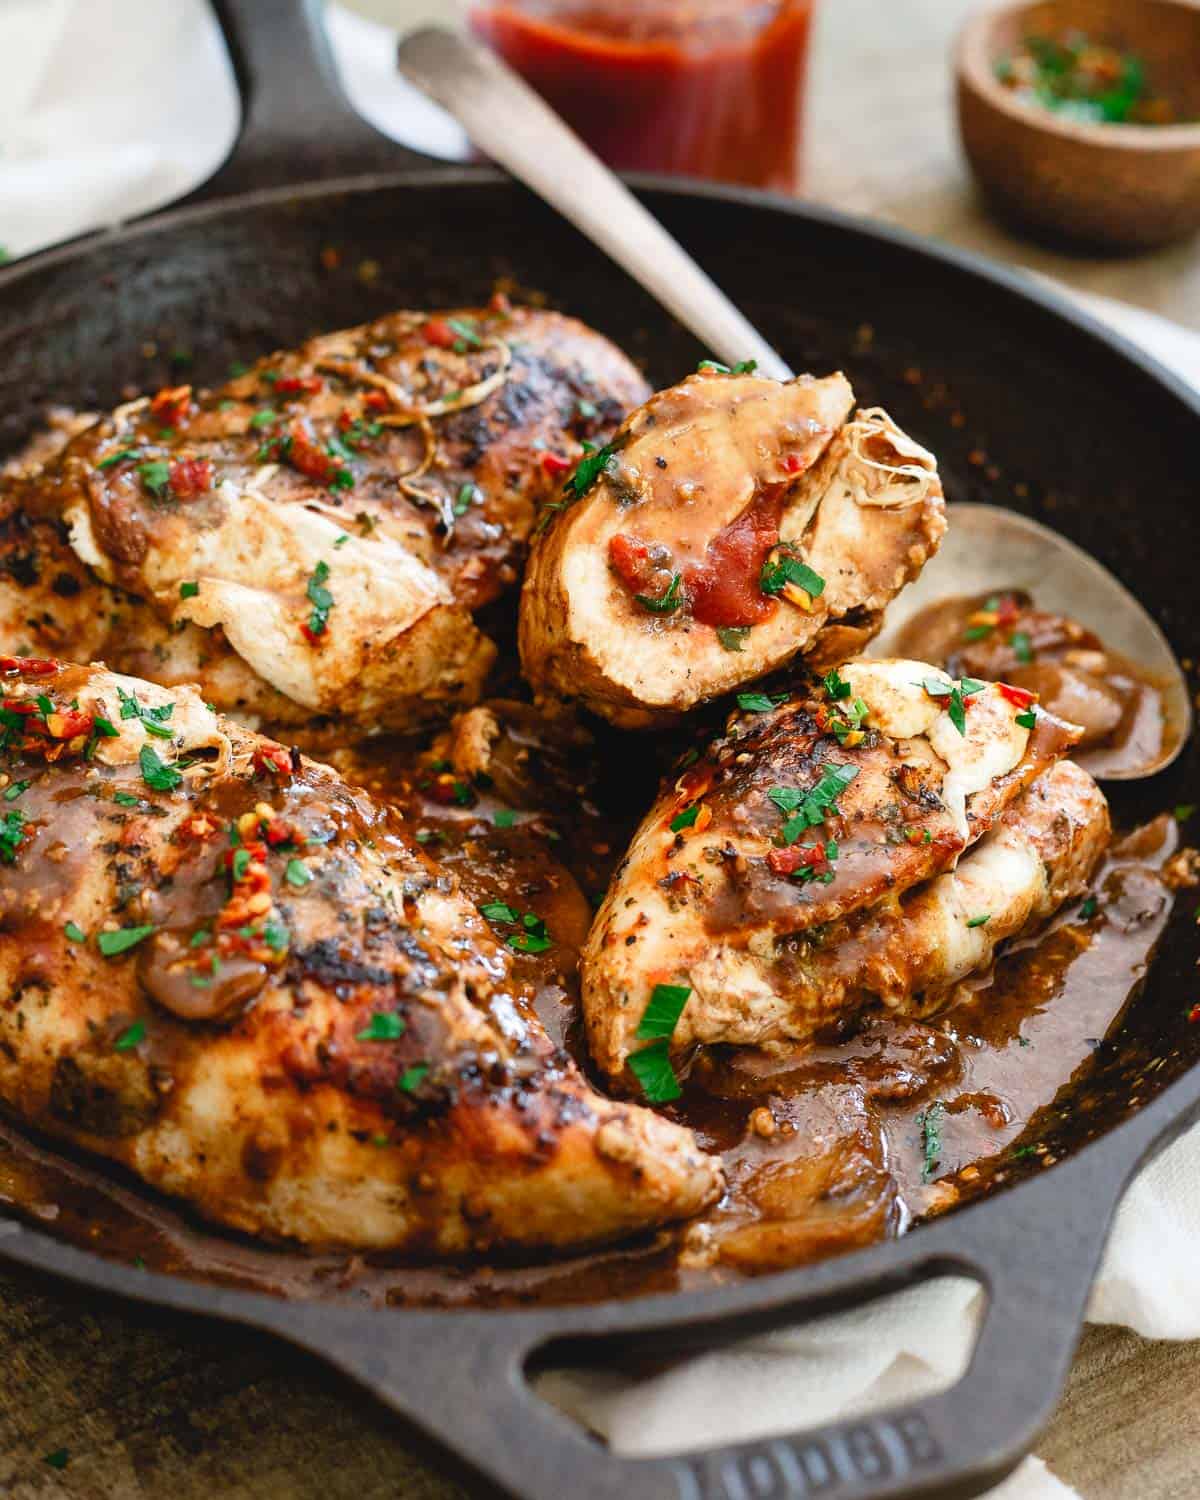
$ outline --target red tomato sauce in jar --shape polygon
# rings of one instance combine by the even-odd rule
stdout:
[[[583,0],[494,0],[472,8],[472,28],[530,83],[607,162],[621,169],[662,171],[792,191],[800,186],[801,122],[812,0]]]

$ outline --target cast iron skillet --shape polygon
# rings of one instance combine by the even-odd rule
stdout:
[[[903,1239],[810,1267],[697,1293],[562,1308],[487,1312],[376,1311],[329,1303],[296,1304],[126,1268],[0,1219],[0,1254],[108,1292],[257,1326],[317,1352],[511,1491],[535,1500],[668,1500],[975,1495],[1011,1470],[1047,1418],[1065,1377],[1108,1223],[1129,1174],[1200,1113],[1199,1027],[1186,1026],[1195,946],[1183,911],[1124,1026],[1099,1048],[1089,1083],[1048,1113],[1040,1134],[1060,1163]],[[486,298],[497,275],[513,275],[614,337],[664,385],[694,365],[700,350],[620,273],[524,190],[486,170],[436,167],[376,135],[347,109],[315,19],[317,0],[218,0],[245,99],[244,133],[231,159],[205,187],[172,211],[32,257],[0,274],[0,444],[10,449],[35,427],[47,402],[106,406],[172,376],[217,381],[230,363],[390,309]],[[880,401],[940,457],[950,497],[1012,504],[1048,519],[1107,564],[1150,605],[1181,657],[1200,659],[1195,557],[1200,556],[1200,508],[1193,503],[1200,401],[1161,369],[1037,286],[971,257],[764,194],[638,179],[645,200],[798,369],[847,368],[865,405]],[[863,1301],[941,1273],[963,1273],[985,1284],[989,1305],[970,1369],[952,1390],[887,1414],[790,1436],[638,1462],[615,1457],[531,1393],[525,1378],[531,1363],[708,1345]],[[1163,778],[1122,790],[1118,817],[1142,817],[1185,799],[1196,784],[1196,745]]]

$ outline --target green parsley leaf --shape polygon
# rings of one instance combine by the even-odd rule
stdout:
[[[638,1040],[669,1039],[673,1033],[692,991],[690,986],[661,984],[655,986],[635,1034]]]
[[[132,795],[121,791],[114,792],[113,800],[120,805],[129,807],[138,805],[140,800],[138,797]]]
[[[43,1458],[44,1463],[54,1469],[61,1470],[66,1468],[70,1459],[70,1453],[68,1448],[62,1447],[46,1454]]]
[[[700,362],[697,367],[697,372],[728,374],[732,373],[730,367],[720,362],[709,359],[705,359]]]
[[[407,1093],[414,1093],[430,1072],[430,1064],[421,1063],[409,1066],[398,1081],[397,1086],[399,1091]]]
[[[924,1159],[922,1175],[922,1181],[927,1182],[932,1180],[939,1164],[943,1147],[942,1134],[942,1124],[945,1111],[945,1105],[938,1100],[917,1116],[917,1122],[921,1130]]]
[[[356,1034],[356,1039],[360,1041],[393,1041],[399,1039],[405,1032],[406,1026],[402,1017],[393,1013],[374,1012],[369,1025],[363,1030]]]
[[[460,517],[468,511],[472,505],[482,503],[483,497],[482,492],[477,485],[471,482],[466,482],[458,490],[453,506],[453,512],[456,517]]]
[[[851,684],[841,677],[836,666],[823,679],[823,684],[830,698],[837,701],[850,697],[852,690]]]
[[[125,460],[136,459],[140,457],[140,450],[136,448],[122,448],[99,462],[97,466],[101,471],[106,470]]]
[[[133,1050],[145,1039],[146,1027],[144,1020],[137,1020],[124,1030],[114,1043],[114,1050],[123,1052]]]
[[[264,428],[275,424],[279,414],[271,408],[259,408],[249,419],[249,428],[255,430]]]
[[[17,809],[5,814],[0,823],[0,862],[11,865],[15,862],[20,845],[29,835],[24,814]]]
[[[97,945],[103,956],[110,957],[117,956],[132,948],[154,933],[157,928],[152,924],[102,931],[97,935]]]
[[[188,943],[188,947],[194,949],[203,946],[210,941],[212,936],[211,929],[203,927],[196,930],[191,936]]]
[[[1036,726],[1037,722],[1037,714],[1031,707],[1016,715],[1015,722],[1018,726],[1032,731]]]
[[[467,319],[453,318],[447,320],[447,325],[458,337],[462,342],[471,347],[482,347],[483,340],[472,322]]]
[[[783,842],[790,846],[806,828],[821,826],[829,813],[837,813],[836,802],[841,793],[859,775],[859,767],[847,764],[826,763],[822,767],[821,776],[813,787],[807,790],[774,786],[768,790],[768,797],[788,819],[782,831]]]
[[[335,602],[332,593],[324,586],[330,574],[329,565],[323,560],[319,560],[307,583],[306,594],[313,607],[308,620],[308,627],[313,636],[320,636],[326,631],[330,612]]]
[[[803,589],[814,598],[819,597],[825,590],[825,580],[804,562],[782,550],[776,561],[764,563],[760,576],[760,592],[769,595],[779,594],[787,584],[794,584]]]
[[[295,888],[300,889],[305,887],[312,881],[313,877],[311,870],[302,860],[294,857],[288,860],[285,872],[285,877],[288,883]]]
[[[639,594],[634,595],[636,602],[649,612],[660,614],[668,614],[673,612],[680,606],[682,578],[681,574],[675,572],[665,592],[657,598]]]
[[[610,444],[598,449],[592,443],[584,441],[585,456],[580,462],[572,476],[567,480],[567,487],[573,490],[576,499],[582,498],[602,474],[611,472],[616,463],[616,449]]]
[[[507,924],[515,924],[519,918],[518,913],[510,906],[503,902],[496,901],[483,904],[478,909],[487,920]]]
[[[668,825],[671,832],[679,832],[695,824],[699,811],[699,803],[694,803],[673,817]]]
[[[146,490],[156,498],[161,498],[167,488],[169,477],[169,464],[161,459],[140,464],[137,471]]]
[[[966,628],[963,636],[964,642],[971,643],[987,638],[997,627],[993,624],[983,624]]]
[[[250,852],[245,847],[234,849],[231,865],[232,874],[234,881],[240,881],[244,876],[250,862]]]
[[[1081,904],[1079,910],[1078,915],[1081,920],[1089,920],[1096,913],[1098,906],[1097,898],[1093,896],[1088,896]]]
[[[176,789],[183,781],[183,776],[174,766],[165,764],[151,745],[143,745],[139,754],[139,763],[143,779],[153,790],[170,791]]]
[[[1013,650],[1018,662],[1022,664],[1032,663],[1034,654],[1030,635],[1024,631],[1014,631],[1009,637],[1009,644]]]
[[[497,809],[493,815],[494,827],[505,829],[512,828],[515,823],[515,812],[511,809]]]
[[[966,923],[967,928],[977,928],[986,924],[990,919],[990,913],[983,913],[970,918]]]
[[[1196,804],[1180,804],[1175,807],[1173,811],[1173,815],[1176,821],[1181,823],[1189,821],[1196,811]]]
[[[749,635],[751,627],[718,627],[716,632],[719,643],[725,650],[739,653],[743,651],[745,641]]]
[[[669,1057],[669,1042],[665,1038],[653,1042],[628,1056],[628,1066],[641,1085],[645,1098],[652,1103],[667,1103],[679,1098],[682,1092]]]
[[[5,789],[3,796],[5,801],[13,801],[27,790],[32,783],[30,780],[24,780],[13,783]]]
[[[199,594],[200,590],[198,582],[192,581],[185,581],[180,583],[179,592],[181,598],[186,599],[195,597]]]
[[[64,924],[64,934],[70,941],[80,943],[86,941],[86,934],[81,927],[73,921],[69,921]]]
[[[549,935],[544,921],[535,914],[527,912],[520,917],[523,931],[508,935],[505,940],[508,946],[521,953],[534,954],[544,952],[552,946],[552,940]]]
[[[769,712],[787,700],[787,693],[781,693],[773,696],[760,693],[738,693],[737,698],[738,707],[746,712],[763,713]]]

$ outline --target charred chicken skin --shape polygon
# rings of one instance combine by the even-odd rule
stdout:
[[[749,374],[700,372],[654,397],[625,420],[610,444],[585,458],[544,535],[534,543],[521,597],[520,646],[524,673],[537,690],[574,699],[621,725],[636,728],[669,719],[803,655],[814,665],[846,660],[877,632],[884,607],[936,550],[945,529],[943,496],[933,457],[905,435],[879,410],[853,412],[853,391],[843,376],[803,376],[785,385]]]
[[[923,663],[893,660],[850,663],[807,691],[775,698],[749,693],[723,735],[665,791],[642,825],[594,923],[582,961],[585,1012],[592,1053],[604,1071],[618,1076],[649,1035],[678,1055],[697,1043],[763,1044],[804,1041],[850,1020],[871,1003],[919,1014],[948,1003],[958,982],[987,965],[998,943],[1036,928],[1086,885],[1110,835],[1106,803],[1091,777],[1061,757],[1078,741],[1080,731],[1038,708],[1032,694],[1007,685],[953,679]],[[663,1006],[677,1014],[671,1026],[660,1025]]]
[[[513,1249],[569,1249],[692,1215],[720,1194],[722,1171],[686,1130],[642,1108],[602,1098],[546,1036],[514,971],[517,957],[390,813],[319,765],[217,717],[191,688],[168,690],[97,667],[9,659],[1,662],[4,803],[0,826],[0,1098],[19,1118],[112,1159],[227,1226],[303,1242],[445,1255]]]
[[[438,314],[404,311],[270,357],[215,391],[181,385],[134,402],[33,456],[24,475],[10,476],[0,510],[8,538],[0,610],[5,647],[131,667],[172,683],[196,679],[217,707],[283,727],[332,716],[351,734],[411,726],[475,701],[496,650],[472,616],[515,582],[539,506],[556,494],[590,441],[602,442],[625,410],[648,394],[640,375],[610,343],[571,318],[503,305]],[[60,618],[60,578],[77,604]],[[22,551],[42,566],[19,566]]]

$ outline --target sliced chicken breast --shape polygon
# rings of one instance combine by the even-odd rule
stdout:
[[[521,596],[520,649],[526,678],[544,693],[576,699],[620,725],[635,727],[661,722],[804,655],[814,664],[845,660],[877,632],[883,608],[936,550],[946,525],[935,460],[876,409],[851,415],[854,393],[842,375],[780,383],[749,374],[701,372],[655,396],[627,419],[608,446],[588,456],[568,483],[557,517],[533,547]]]
[[[1030,694],[999,684],[956,682],[923,663],[891,660],[854,663],[830,673],[820,687],[777,702],[751,693],[720,739],[664,791],[641,827],[600,908],[583,956],[584,1004],[591,1051],[602,1069],[616,1076],[647,1035],[646,1008],[662,988],[683,1006],[669,1033],[676,1054],[695,1043],[800,1040],[850,1018],[872,1000],[924,1009],[942,1002],[962,976],[987,963],[996,943],[1041,921],[1089,876],[1109,833],[1104,801],[1087,776],[1057,761],[1078,740],[1078,731],[1037,708]]]
[[[152,1186],[187,1199],[205,1216],[246,1231],[308,1242],[441,1255],[581,1246],[693,1214],[720,1194],[722,1171],[685,1130],[644,1109],[602,1098],[546,1036],[516,969],[518,958],[390,814],[326,769],[217,717],[191,688],[167,690],[101,668],[0,659],[3,800],[0,807],[0,1100],[22,1119],[131,1168]]]

